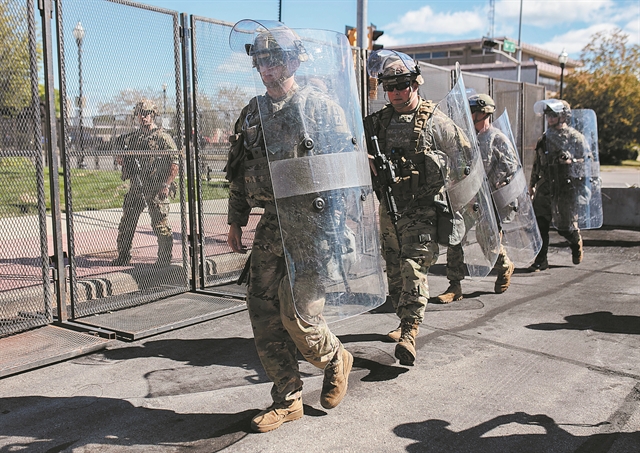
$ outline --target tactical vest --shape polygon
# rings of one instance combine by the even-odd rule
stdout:
[[[430,101],[422,100],[418,109],[413,116],[412,120],[406,123],[392,121],[395,111],[389,103],[383,109],[373,115],[373,129],[377,135],[379,141],[380,149],[395,166],[398,182],[392,185],[392,191],[399,210],[405,209],[411,202],[414,206],[433,204],[433,198],[427,199],[421,198],[421,190],[426,184],[426,165],[433,165],[433,157],[427,154],[435,150],[431,119],[436,108],[436,104]],[[403,115],[401,114],[397,117],[401,120]]]

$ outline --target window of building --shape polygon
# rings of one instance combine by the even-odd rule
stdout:
[[[448,52],[446,51],[441,51],[437,52],[433,52],[431,53],[431,57],[432,59],[439,58],[447,58],[448,56]]]
[[[426,52],[422,53],[418,53],[413,55],[414,60],[429,60],[431,57],[431,53],[429,52]]]
[[[459,57],[464,55],[464,52],[461,50],[453,50],[449,51],[449,56],[452,57]]]

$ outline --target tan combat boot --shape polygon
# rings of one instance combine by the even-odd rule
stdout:
[[[303,407],[302,398],[291,401],[286,401],[279,403],[274,403],[266,409],[262,411],[252,419],[251,426],[254,431],[262,433],[268,432],[281,426],[283,423],[299,419],[303,416]]]
[[[440,303],[447,304],[452,302],[461,300],[463,297],[460,281],[452,280],[449,286],[446,291],[437,297],[437,299]]]
[[[328,365],[324,368],[324,377],[320,401],[322,406],[327,409],[331,409],[337,406],[342,400],[346,394],[348,383],[348,377],[353,365],[353,357],[342,345]]]
[[[508,268],[504,270],[499,273],[495,283],[494,290],[496,294],[500,294],[506,291],[510,285],[510,280],[515,268],[514,264],[513,262],[509,262]]]
[[[577,244],[571,244],[572,256],[572,258],[573,264],[577,265],[580,264],[583,258],[583,243],[582,238],[580,238]]]
[[[401,325],[401,336],[399,342],[396,346],[395,351],[395,357],[399,360],[400,364],[410,366],[414,365],[416,357],[415,340],[418,334],[419,326],[419,322],[412,319],[403,319]]]
[[[398,342],[400,340],[401,334],[401,329],[402,323],[400,323],[398,327],[387,334],[388,339],[389,339],[394,342]]]

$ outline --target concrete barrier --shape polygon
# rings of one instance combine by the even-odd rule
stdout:
[[[610,227],[619,227],[636,228],[640,229],[640,188],[602,188],[603,220],[603,226]]]

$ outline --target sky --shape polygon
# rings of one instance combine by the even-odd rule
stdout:
[[[521,41],[559,54],[564,48],[572,58],[578,59],[582,49],[596,32],[619,28],[629,35],[629,44],[640,44],[640,0],[504,0],[494,0],[493,33],[495,37],[507,36],[518,42],[520,9],[522,3]],[[408,0],[368,0],[367,21],[385,33],[376,42],[387,46],[471,39],[491,35],[490,0],[450,0],[430,1]],[[279,15],[283,23],[293,28],[318,28],[344,32],[346,26],[357,26],[357,0],[142,0],[141,3],[234,23],[242,19],[261,19],[278,20]]]

